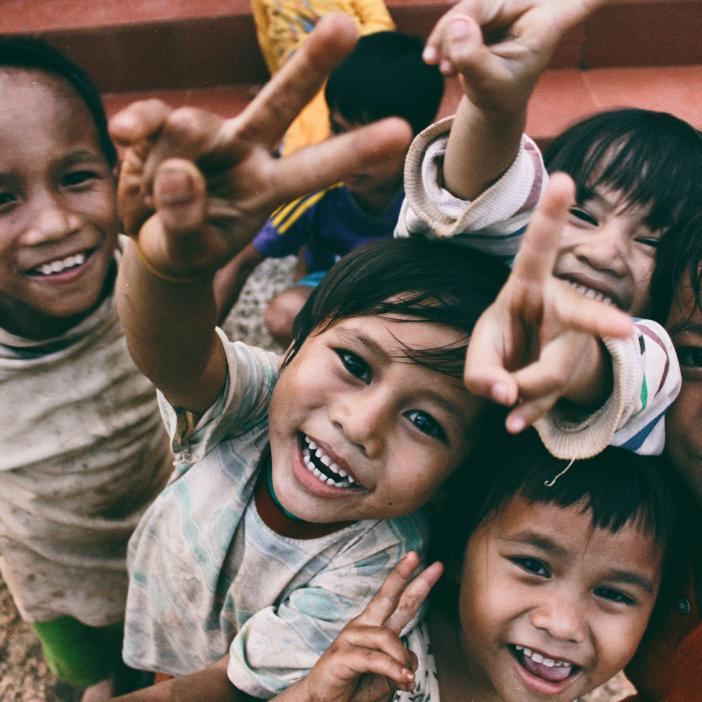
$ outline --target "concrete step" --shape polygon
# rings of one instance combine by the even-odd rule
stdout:
[[[36,34],[44,37],[86,67],[105,94],[110,113],[136,98],[157,94],[174,105],[195,104],[228,116],[238,113],[268,76],[256,42],[249,0],[104,0],[87,4],[84,0],[2,0],[0,34]],[[612,0],[564,38],[554,56],[551,69],[544,74],[530,106],[529,130],[536,138],[546,142],[574,120],[601,109],[630,105],[670,111],[702,129],[702,0]],[[443,0],[385,0],[401,31],[425,37],[439,16],[452,4]],[[440,114],[453,113],[462,91],[453,81],[448,86]]]

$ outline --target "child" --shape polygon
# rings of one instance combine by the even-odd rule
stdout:
[[[107,131],[106,118],[100,96],[83,72],[55,50],[37,40],[0,38],[0,292],[0,446],[0,568],[22,617],[29,622],[40,639],[48,665],[60,677],[77,686],[88,687],[83,700],[104,699],[114,687],[107,677],[124,674],[120,653],[127,578],[125,562],[127,542],[143,510],[164,485],[171,469],[166,438],[160,426],[151,384],[133,367],[111,296],[118,264],[115,178],[116,152]],[[129,690],[124,680],[115,679],[115,689]]]
[[[404,195],[402,188],[403,154],[354,174],[327,190],[310,194],[280,208],[254,239],[219,276],[222,315],[226,314],[252,270],[266,257],[281,257],[297,253],[305,245],[304,264],[308,275],[272,300],[265,312],[265,322],[272,336],[286,346],[291,341],[293,320],[321,277],[339,258],[366,241],[392,236]],[[408,120],[415,135],[426,127],[436,114],[443,91],[443,80],[438,70],[422,62],[422,44],[420,40],[397,32],[378,32],[361,38],[351,53],[332,73],[325,88],[332,133],[339,134],[384,117],[398,116]]]
[[[286,174],[308,174],[320,149],[336,149],[339,169],[353,170],[361,156],[377,150],[368,135],[395,131],[392,125],[365,127],[286,159],[275,160],[267,148],[294,113],[293,86],[300,100],[315,83],[296,71],[308,58],[302,51],[291,62],[286,80],[275,78],[251,109],[235,120],[217,124],[212,115],[168,110],[148,102],[133,106],[113,122],[113,130],[128,147],[121,189],[123,210],[139,240],[126,254],[119,287],[120,309],[135,360],[163,391],[162,405],[178,457],[179,475],[146,514],[131,544],[126,660],[177,674],[210,668],[129,698],[135,702],[171,695],[182,684],[198,683],[196,699],[242,698],[221,684],[224,670],[218,659],[229,652],[228,677],[241,693],[268,697],[290,685],[308,670],[348,617],[357,613],[401,554],[422,540],[420,515],[401,517],[419,508],[465,457],[482,412],[457,379],[471,326],[505,277],[498,262],[471,251],[425,241],[383,241],[354,252],[329,274],[301,314],[293,347],[280,373],[275,356],[225,341],[214,329],[213,275],[235,246],[258,229],[252,199],[264,210],[284,195],[279,186],[302,187],[306,184],[281,178]],[[617,311],[578,296],[573,310],[597,310],[599,327],[615,335],[630,333],[630,322]],[[589,401],[596,377],[585,364],[566,395],[575,402]],[[321,24],[305,50],[337,47],[340,20]],[[211,147],[221,156],[211,181],[175,149],[178,138],[186,142],[181,151],[205,164]],[[207,206],[216,192],[218,204],[227,200],[229,218]],[[154,217],[141,198],[146,191],[158,209]],[[598,354],[586,357],[602,370]],[[155,134],[150,153],[142,147]]]
[[[305,680],[274,699],[278,702],[344,702],[356,699],[437,702],[441,699],[513,702],[578,699],[616,674],[634,654],[656,605],[668,601],[670,583],[680,569],[679,553],[685,533],[681,493],[664,461],[612,448],[563,472],[564,464],[545,451],[536,433],[529,432],[483,445],[474,458],[473,469],[453,476],[442,511],[443,528],[437,539],[438,551],[445,560],[446,574],[432,602],[426,623],[407,636],[411,655],[398,638],[400,627],[412,614],[438,574],[437,565],[406,587],[413,563],[401,563],[365,612],[345,629]],[[388,690],[388,677],[397,691]]]
[[[460,71],[466,91],[454,121],[438,122],[418,137],[408,155],[405,178],[407,199],[398,227],[398,234],[417,233],[447,237],[502,255],[507,261],[516,254],[525,225],[544,188],[545,180],[536,148],[525,136],[519,148],[528,97],[561,32],[599,4],[574,1],[561,4],[545,2],[520,7],[505,5],[497,17],[489,16],[491,3],[459,3],[441,19],[430,38],[425,56],[441,65],[445,73]],[[554,146],[553,162],[571,172],[576,182],[576,204],[561,238],[559,255],[553,263],[555,275],[586,296],[604,300],[636,316],[655,312],[649,294],[658,240],[677,222],[685,222],[697,208],[700,196],[699,179],[692,177],[702,159],[702,138],[692,127],[670,116],[628,110],[589,120],[560,138]],[[640,393],[641,404],[662,399],[665,407],[678,391],[667,371],[672,349],[663,329],[640,320],[621,369],[629,376],[625,393]],[[635,406],[626,432],[615,439],[615,445],[663,450],[664,426],[657,416],[648,426],[637,421]],[[649,382],[645,372],[634,374],[640,347],[657,358],[643,360],[663,383]],[[522,416],[521,426],[532,423],[548,404],[530,414],[525,407],[511,417]],[[516,401],[517,391],[509,389],[509,401]],[[480,23],[489,28],[484,42]],[[561,377],[567,376],[567,368],[561,367]],[[569,353],[573,363],[578,353]]]
[[[637,699],[655,702],[696,699],[699,693],[700,672],[702,668],[702,557],[702,548],[700,508],[702,504],[702,433],[699,429],[702,416],[702,298],[700,294],[702,270],[702,220],[698,217],[669,240],[664,240],[660,249],[653,289],[669,308],[666,327],[671,335],[680,361],[683,382],[680,395],[666,416],[666,455],[688,484],[696,501],[694,532],[697,541],[689,540],[687,572],[678,584],[677,595],[664,613],[666,618],[648,633],[627,673],[639,692]]]
[[[484,16],[490,4],[459,3],[439,21],[428,41],[425,58],[440,63],[445,74],[460,73],[466,90],[455,119],[436,123],[416,140],[408,155],[406,179],[408,210],[406,224],[413,232],[428,228],[434,236],[455,236],[479,248],[490,247],[498,253],[513,257],[519,248],[519,233],[544,187],[545,178],[534,143],[522,135],[529,95],[562,32],[601,3],[571,0],[564,8],[545,1],[526,8],[505,9],[498,18]],[[635,316],[656,313],[649,294],[657,244],[674,223],[687,221],[697,210],[701,192],[697,173],[702,155],[702,137],[692,126],[670,115],[635,109],[608,112],[585,120],[558,137],[546,154],[548,169],[566,171],[576,183],[576,201],[563,237],[554,272],[584,294],[604,299]],[[500,232],[483,228],[486,214],[490,222],[513,219]],[[489,24],[490,32],[483,43],[480,24]]]
[[[394,30],[395,26],[383,0],[286,0],[252,0],[252,9],[259,46],[271,75],[279,71],[292,54],[299,49],[322,17],[333,12],[342,12],[353,18],[361,35]],[[289,154],[298,149],[321,141],[329,136],[329,113],[321,89],[298,115],[285,134],[283,152]]]

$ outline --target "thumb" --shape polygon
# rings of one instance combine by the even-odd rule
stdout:
[[[473,18],[466,14],[457,14],[451,19],[446,28],[446,36],[444,44],[446,56],[453,66],[454,70],[461,74],[468,85],[478,88],[491,80],[498,68],[495,64],[496,58],[485,44],[481,28]]]
[[[154,182],[154,204],[164,229],[171,235],[183,235],[197,230],[204,226],[207,206],[205,181],[200,171],[191,161],[173,158],[163,162],[156,171]]]

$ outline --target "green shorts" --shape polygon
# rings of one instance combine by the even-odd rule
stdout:
[[[90,627],[71,617],[66,616],[49,622],[35,623],[31,625],[41,643],[44,656],[48,666],[59,678],[77,687],[87,687],[109,677],[117,669],[121,666],[121,653],[123,634],[123,622],[103,627]]]

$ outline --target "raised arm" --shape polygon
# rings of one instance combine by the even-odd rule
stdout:
[[[392,119],[351,132],[282,159],[275,159],[271,153],[299,109],[315,94],[328,73],[355,44],[355,30],[351,19],[336,14],[323,19],[306,43],[238,117],[225,121],[211,114],[187,108],[173,111],[157,101],[136,103],[112,119],[111,133],[127,150],[120,177],[119,199],[125,230],[134,240],[126,249],[118,283],[117,299],[131,353],[139,368],[160,388],[172,403],[197,413],[207,410],[219,394],[226,377],[225,355],[214,330],[216,315],[213,287],[214,273],[247,244],[276,206],[310,191],[324,187],[377,160],[405,151],[411,131],[402,120]]]
[[[492,185],[516,158],[526,121],[527,103],[541,73],[549,61],[559,40],[566,31],[581,21],[606,0],[539,0],[527,3],[520,0],[462,0],[441,18],[429,37],[424,56],[429,63],[438,63],[444,75],[459,75],[465,94],[460,103],[451,131],[444,163],[444,185],[454,196],[471,201]]]

